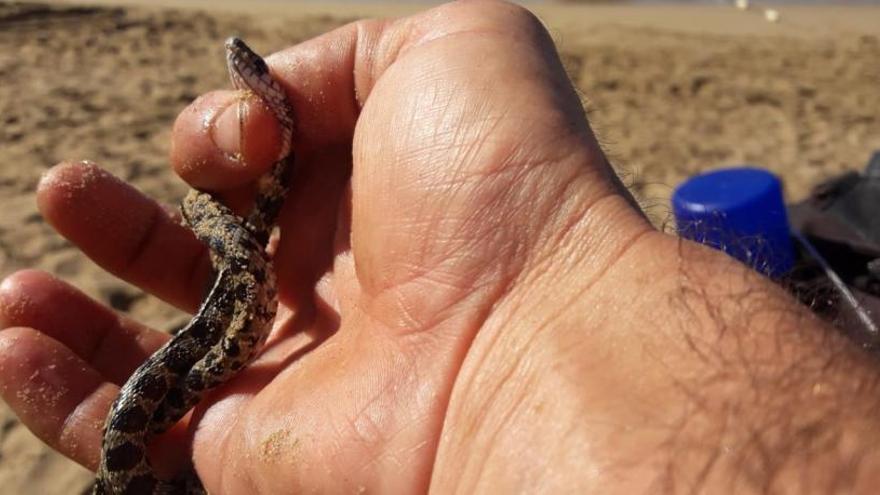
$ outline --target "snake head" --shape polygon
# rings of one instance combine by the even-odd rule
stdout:
[[[275,115],[280,125],[282,136],[282,144],[279,154],[279,160],[285,158],[290,152],[294,121],[293,113],[284,90],[269,72],[269,68],[263,59],[258,55],[243,41],[236,37],[230,37],[225,41],[227,64],[231,80],[234,87],[240,90],[249,90],[261,98]]]
[[[233,76],[233,84],[238,89],[249,89],[259,94],[261,86],[272,85],[272,80],[269,74],[269,69],[263,59],[258,55],[241,39],[234,37],[230,37],[225,41],[227,63],[229,71]]]

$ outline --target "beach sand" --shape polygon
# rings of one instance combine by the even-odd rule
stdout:
[[[577,7],[544,5],[535,9],[557,41],[565,64],[584,99],[593,126],[624,182],[630,186],[656,223],[663,224],[668,216],[667,200],[674,185],[690,174],[716,167],[747,162],[766,167],[783,177],[789,201],[803,197],[814,184],[841,171],[862,168],[871,151],[880,147],[880,7],[819,8],[781,8],[781,23],[767,23],[759,10],[742,12],[729,7]],[[168,330],[186,322],[186,316],[107,275],[57,235],[39,218],[32,193],[41,173],[60,160],[87,158],[95,161],[154,197],[174,205],[187,189],[166,166],[171,125],[178,112],[200,93],[227,85],[222,49],[223,38],[236,33],[266,54],[362,16],[397,15],[425,7],[371,4],[290,6],[256,2],[242,15],[242,2],[218,1],[162,2],[189,6],[184,10],[136,6],[137,2],[94,2],[89,8],[56,1],[52,6],[0,4],[0,277],[29,266],[47,270],[83,288],[90,295],[155,327]],[[0,494],[78,494],[88,488],[92,474],[43,447],[0,403]]]

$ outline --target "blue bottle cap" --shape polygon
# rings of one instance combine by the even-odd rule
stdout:
[[[672,198],[673,210],[679,235],[724,251],[739,260],[772,277],[777,277],[789,271],[794,262],[794,252],[779,179],[771,173],[762,169],[745,166],[713,171],[690,178],[676,188]]]

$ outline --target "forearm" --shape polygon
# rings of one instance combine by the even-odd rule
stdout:
[[[579,257],[560,253],[558,269],[544,269],[520,288],[513,288],[477,337],[456,384],[443,437],[434,487],[451,482],[461,493],[510,491],[533,492],[633,493],[650,492],[825,493],[862,490],[875,486],[878,460],[874,452],[880,425],[872,415],[877,403],[877,364],[798,304],[774,284],[719,253],[655,232],[639,236],[596,278],[595,267],[569,261]]]

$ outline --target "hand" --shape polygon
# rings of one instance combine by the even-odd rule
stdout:
[[[450,5],[396,22],[361,21],[267,58],[273,72],[285,84],[298,118],[297,165],[290,198],[280,219],[281,235],[276,257],[282,312],[266,351],[252,366],[202,404],[191,424],[194,464],[211,492],[276,493],[305,490],[352,492],[364,486],[393,494],[427,489],[452,388],[473,338],[510,287],[555,254],[568,235],[595,221],[597,231],[577,249],[595,256],[594,275],[612,262],[611,254],[649,228],[614,182],[546,32],[535,19],[511,5],[482,2]],[[103,418],[121,383],[167,336],[111,313],[50,275],[30,271],[14,275],[3,285],[4,326],[16,326],[2,332],[2,365],[7,400],[42,439],[89,468],[95,467]],[[65,164],[55,168],[41,183],[38,202],[48,221],[109,271],[188,311],[197,307],[211,272],[204,247],[164,209],[91,164]],[[232,206],[246,207],[249,184],[267,169],[277,152],[277,125],[257,101],[247,100],[247,121],[238,129],[239,94],[224,90],[203,96],[182,113],[175,126],[172,159],[176,171],[193,186],[218,191]],[[182,429],[161,438],[153,454],[154,462],[172,472],[185,460],[188,437]],[[16,392],[36,386],[25,379],[37,368],[58,400],[17,400]],[[619,222],[612,231],[598,226],[613,217]],[[206,117],[216,119],[212,130],[201,125]],[[624,205],[623,214],[607,213]]]
[[[174,472],[191,458],[211,493],[384,492],[535,492],[648,489],[669,473],[708,484],[696,455],[669,469],[675,454],[656,448],[670,437],[659,427],[684,417],[688,380],[706,361],[683,346],[681,335],[714,335],[714,315],[675,306],[682,258],[700,260],[712,267],[690,277],[709,300],[718,291],[705,280],[731,280],[730,287],[753,288],[790,309],[793,302],[721,255],[678,243],[652,229],[617,182],[595,140],[550,39],[538,21],[517,6],[477,1],[452,4],[394,22],[361,21],[270,57],[268,63],[289,94],[299,122],[295,142],[297,166],[288,203],[281,215],[276,260],[282,308],[270,341],[257,361],[198,407],[193,417],[157,440],[151,457],[162,472]],[[25,423],[50,445],[89,468],[96,467],[103,419],[122,382],[167,336],[111,312],[48,274],[25,270],[5,280],[0,295],[0,390]],[[211,272],[205,248],[166,210],[91,164],[62,164],[41,182],[37,200],[47,220],[104,268],[187,311],[197,307]],[[246,209],[252,181],[269,167],[278,147],[276,124],[260,103],[225,90],[201,97],[180,115],[174,129],[172,163],[176,172],[194,187],[213,190],[236,209]],[[807,341],[789,356],[794,361],[817,346]],[[684,444],[692,430],[682,427],[676,440]],[[237,111],[248,109],[240,127]]]

